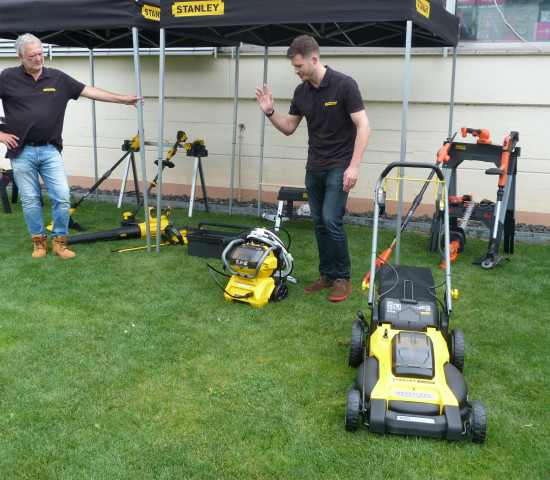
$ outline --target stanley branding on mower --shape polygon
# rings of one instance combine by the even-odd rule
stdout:
[[[192,16],[215,15],[224,15],[224,2],[221,0],[207,0],[205,1],[197,1],[175,2],[172,7],[172,14],[176,17]]]

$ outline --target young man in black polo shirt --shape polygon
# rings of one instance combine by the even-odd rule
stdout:
[[[81,96],[96,100],[136,106],[139,99],[136,95],[120,95],[83,84],[61,71],[43,66],[43,48],[39,39],[29,33],[18,37],[14,45],[22,63],[19,67],[6,68],[0,73],[0,98],[3,104],[5,119],[5,131],[0,133],[0,140],[7,148],[6,158],[10,158],[15,181],[20,195],[24,214],[34,246],[33,258],[43,258],[47,254],[47,238],[42,211],[39,175],[44,183],[52,203],[52,215],[53,221],[52,238],[53,252],[63,258],[73,258],[77,256],[67,248],[68,227],[70,216],[70,191],[61,154],[62,146],[62,132],[65,112],[68,101],[77,99]]]
[[[283,117],[274,110],[273,96],[266,84],[263,89],[257,87],[255,97],[260,107],[274,126],[285,135],[293,134],[303,118],[306,117],[309,139],[305,181],[310,209],[314,224],[319,256],[319,278],[303,290],[307,293],[314,293],[330,287],[329,301],[344,301],[351,291],[351,263],[343,220],[349,191],[354,187],[358,179],[360,163],[370,137],[370,126],[358,86],[352,78],[321,64],[319,46],[312,36],[300,36],[293,41],[287,53],[295,72],[303,82],[295,89],[288,116]]]

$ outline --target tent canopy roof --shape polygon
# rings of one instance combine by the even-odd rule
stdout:
[[[0,0],[0,38],[14,39],[22,33],[31,32],[44,42],[68,47],[101,48],[133,48],[132,27],[138,27],[140,46],[153,48],[159,45],[160,17],[160,0]],[[234,45],[239,42],[226,42],[218,38],[197,36],[197,32],[187,34],[182,31],[172,31],[167,37],[166,46],[195,47],[223,45]]]
[[[306,34],[315,36],[321,46],[405,47],[407,21],[413,21],[412,47],[436,47],[456,45],[458,40],[458,17],[447,12],[441,5],[425,0],[269,0],[262,2],[255,0],[209,0],[197,1],[161,0],[161,26],[168,29],[178,28],[251,44],[271,46],[287,46],[297,35]]]

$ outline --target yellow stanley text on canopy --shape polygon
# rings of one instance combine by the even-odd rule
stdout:
[[[222,0],[204,0],[202,1],[196,1],[174,2],[172,9],[172,13],[174,17],[194,16],[217,15],[224,15],[224,4]]]
[[[416,8],[418,12],[427,18],[431,17],[430,16],[430,4],[428,1],[424,0],[416,0]]]
[[[144,4],[142,8],[142,13],[143,17],[148,19],[151,20],[160,21],[160,8]]]

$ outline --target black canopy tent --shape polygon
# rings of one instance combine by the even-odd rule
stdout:
[[[405,62],[401,151],[401,161],[405,161],[409,78],[411,48],[416,47],[454,47],[449,134],[452,128],[452,106],[454,99],[454,83],[459,19],[444,9],[440,4],[425,0],[341,0],[268,0],[261,2],[254,0],[209,0],[197,1],[161,0],[161,29],[179,29],[257,45],[265,46],[264,75],[264,84],[266,79],[267,55],[269,46],[288,46],[295,36],[306,34],[314,36],[321,46],[386,47],[405,48]],[[262,176],[264,120],[262,116],[258,213],[260,208]],[[234,153],[232,160],[230,203],[232,201]],[[399,227],[396,251],[396,258],[399,262]],[[234,138],[236,134],[236,122],[234,128]]]
[[[364,46],[405,47],[407,22],[412,21],[413,47],[456,46],[458,35],[458,18],[448,13],[441,5],[425,0],[364,0],[269,0],[261,2],[254,0],[211,0],[195,1],[161,0],[161,27],[166,28],[182,28],[246,43],[269,46],[287,46],[294,37],[301,34],[309,34],[316,37],[321,46]]]

